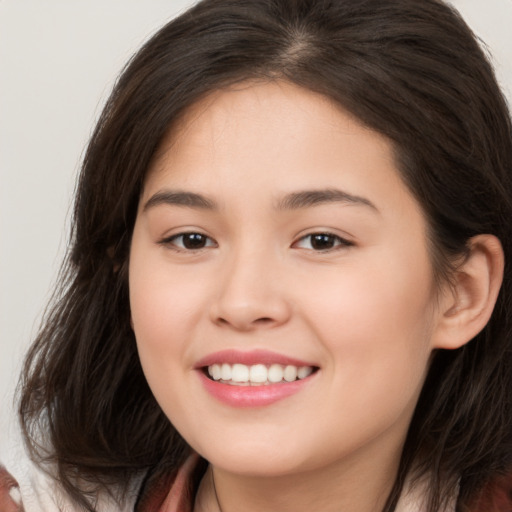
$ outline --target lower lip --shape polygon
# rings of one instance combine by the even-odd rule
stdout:
[[[207,391],[218,400],[233,407],[246,408],[253,408],[266,406],[286,398],[299,392],[311,381],[315,373],[304,379],[288,382],[256,386],[252,385],[246,386],[240,386],[227,384],[217,381],[211,380],[201,370],[199,373],[203,384]]]

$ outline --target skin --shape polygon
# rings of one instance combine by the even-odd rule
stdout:
[[[129,271],[132,323],[144,372],[155,396],[167,416],[189,444],[212,464],[196,501],[196,511],[219,510],[212,483],[213,477],[222,512],[234,512],[244,502],[244,511],[298,511],[307,510],[369,512],[381,509],[394,481],[403,443],[427,370],[432,350],[447,343],[446,312],[453,308],[453,294],[435,288],[426,235],[426,222],[420,207],[398,175],[390,141],[366,127],[324,97],[285,82],[249,83],[211,94],[192,108],[168,135],[147,174],[132,240]],[[295,394],[265,407],[237,408],[218,401],[205,390],[195,366],[201,358],[224,349],[265,349],[312,363],[319,368],[312,379]],[[326,201],[294,208],[277,208],[285,196],[299,191],[337,189],[359,198],[355,201]],[[186,191],[205,196],[216,208],[170,204],[150,198],[168,191]],[[204,248],[188,250],[177,235],[186,231],[206,235]],[[315,250],[310,234],[331,233],[332,248]]]

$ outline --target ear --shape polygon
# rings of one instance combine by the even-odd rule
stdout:
[[[448,284],[442,294],[440,301],[437,320],[432,340],[433,348],[456,349],[467,343],[477,335],[485,326],[489,320],[496,302],[503,278],[504,262],[503,250],[500,242],[495,236],[486,234],[473,237],[468,243],[469,255],[456,270],[452,283]]]

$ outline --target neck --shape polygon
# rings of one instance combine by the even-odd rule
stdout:
[[[314,510],[325,512],[339,512],[347,509],[353,512],[373,512],[382,510],[393,485],[397,470],[397,457],[393,457],[393,463],[376,466],[374,458],[365,464],[350,460],[345,464],[336,463],[331,466],[282,476],[260,476],[233,474],[217,467],[210,466],[202,482],[196,499],[195,512],[232,512],[239,511],[242,502],[244,512],[304,512]]]

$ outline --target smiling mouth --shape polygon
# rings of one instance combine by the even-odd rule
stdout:
[[[316,372],[319,368],[312,366],[301,366],[274,364],[268,365],[263,364],[247,365],[238,363],[234,364],[222,363],[224,364],[215,364],[202,368],[209,379],[225,384],[236,386],[262,386],[283,383],[289,383],[304,379]]]

